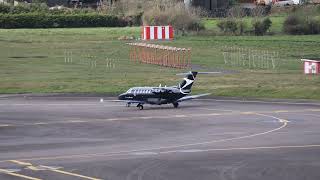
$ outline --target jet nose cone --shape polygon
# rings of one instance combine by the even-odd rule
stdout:
[[[125,100],[125,94],[121,94],[118,96],[118,100]]]

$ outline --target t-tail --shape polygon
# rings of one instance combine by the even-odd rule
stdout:
[[[195,79],[198,73],[199,72],[196,72],[190,71],[185,77],[181,83],[179,83],[178,87],[181,93],[187,95],[187,94],[191,93],[191,89]]]

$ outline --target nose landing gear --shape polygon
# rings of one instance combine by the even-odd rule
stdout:
[[[143,108],[144,108],[142,104],[138,104],[137,106],[139,110],[143,110]]]

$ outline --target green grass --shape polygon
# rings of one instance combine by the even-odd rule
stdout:
[[[78,29],[34,29],[0,30],[0,93],[46,93],[50,92],[95,93],[117,94],[132,86],[144,86],[173,85],[180,81],[180,77],[174,75],[178,72],[188,71],[145,64],[137,64],[129,62],[128,55],[129,49],[125,41],[119,41],[118,37],[125,35],[133,35],[138,37],[140,33],[140,28],[80,28]],[[204,71],[227,69],[238,71],[239,73],[215,76],[209,75],[199,75],[194,89],[195,93],[211,92],[213,95],[224,96],[282,98],[320,99],[320,76],[305,76],[302,72],[301,56],[320,57],[320,36],[291,36],[281,35],[257,37],[253,36],[188,36],[179,36],[173,41],[160,43],[172,46],[192,48],[192,63],[202,67]],[[267,70],[251,69],[226,65],[224,63],[222,52],[226,46],[233,46],[258,50],[279,51],[281,59],[281,66],[276,70]],[[65,49],[73,53],[73,63],[64,63],[64,53]],[[114,68],[107,67],[106,59],[113,59]],[[97,67],[91,67],[91,60],[97,61]],[[88,59],[87,55],[96,56]]]
[[[269,31],[275,34],[281,34],[283,31],[283,24],[285,20],[285,16],[271,16],[269,17],[272,22],[272,26],[271,26]],[[204,25],[206,29],[211,30],[215,32],[219,32],[219,27],[218,29],[217,25],[220,19],[218,18],[209,18],[207,19],[203,19],[202,22]],[[246,17],[241,19],[246,23],[246,30],[253,29],[252,24],[253,17]]]

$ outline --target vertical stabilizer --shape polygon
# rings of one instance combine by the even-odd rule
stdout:
[[[190,71],[185,77],[181,83],[179,83],[178,88],[179,88],[181,93],[183,94],[187,94],[191,93],[191,89],[194,81],[198,73],[199,72],[196,72]]]

